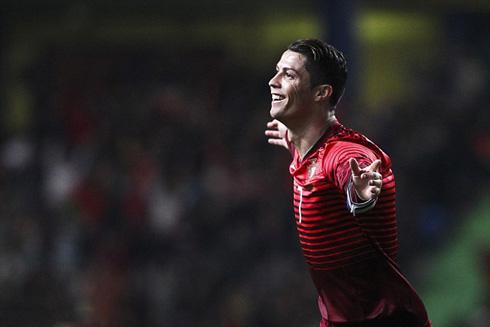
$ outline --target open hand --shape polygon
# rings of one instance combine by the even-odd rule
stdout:
[[[353,183],[357,193],[361,200],[365,201],[378,197],[381,191],[382,183],[382,175],[378,171],[381,164],[381,160],[375,160],[372,164],[367,167],[363,169],[359,168],[358,161],[354,158],[350,158],[349,162],[352,172]]]
[[[268,142],[270,144],[282,146],[286,148],[287,149],[289,149],[288,144],[287,140],[286,142],[286,137],[287,127],[283,124],[277,120],[274,119],[274,120],[267,123],[267,130],[265,131],[265,135],[269,137]]]

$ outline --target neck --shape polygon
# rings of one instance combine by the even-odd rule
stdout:
[[[321,120],[316,120],[309,124],[305,124],[304,126],[289,130],[290,134],[290,140],[298,151],[301,158],[303,158],[307,153],[316,143],[322,136],[325,132],[336,119],[333,111]]]

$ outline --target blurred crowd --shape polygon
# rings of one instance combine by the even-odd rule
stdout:
[[[260,74],[232,64],[216,49],[190,49],[177,53],[124,49],[99,49],[95,51],[51,50],[24,75],[35,100],[26,120],[26,128],[3,134],[0,143],[0,318],[3,326],[99,326],[103,327],[142,326],[220,326],[224,327],[317,326],[320,319],[316,305],[317,297],[298,247],[292,208],[292,182],[288,174],[289,152],[268,145],[264,132],[270,99],[267,83],[273,72]],[[370,114],[356,108],[339,108],[339,116],[344,124],[362,131],[382,147],[392,158],[397,180],[401,267],[406,270],[421,256],[442,244],[474,199],[485,190],[485,179],[490,167],[489,96],[484,87],[488,80],[488,64],[474,54],[461,51],[446,65],[434,68],[435,72],[419,72],[417,96]],[[416,278],[416,270],[408,273]]]
[[[418,256],[425,251],[438,248],[460,223],[461,215],[471,211],[471,206],[480,201],[488,190],[488,180],[490,165],[490,96],[486,89],[490,80],[490,62],[486,60],[488,49],[480,48],[461,42],[449,47],[440,57],[439,63],[427,70],[411,69],[415,83],[410,85],[414,90],[412,98],[389,104],[373,116],[357,116],[353,122],[371,138],[380,144],[392,159],[397,180],[399,238],[402,244],[401,254],[408,259],[412,255]]]

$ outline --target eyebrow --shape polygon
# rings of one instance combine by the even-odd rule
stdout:
[[[292,71],[298,75],[300,75],[298,71],[295,69],[291,67],[283,67],[282,70],[284,72],[288,71]],[[278,66],[276,66],[276,70],[278,71],[280,70]]]

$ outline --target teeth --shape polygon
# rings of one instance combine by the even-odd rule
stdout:
[[[279,95],[273,94],[272,95],[272,100],[274,101],[278,101],[284,99],[284,97]]]

